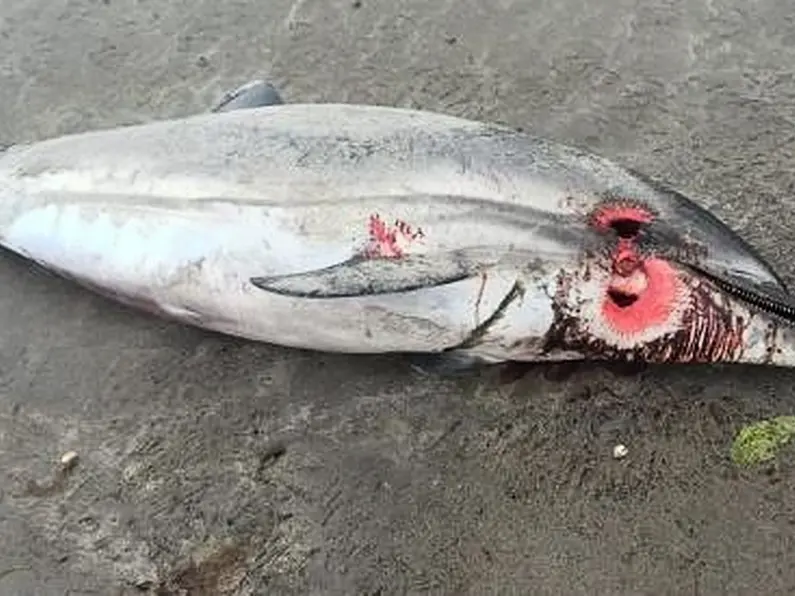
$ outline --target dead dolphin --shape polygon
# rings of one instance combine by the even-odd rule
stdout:
[[[260,82],[229,94],[210,112],[173,120],[70,135],[12,147],[0,155],[0,244],[47,268],[127,304],[211,330],[286,346],[351,353],[405,352],[462,355],[484,362],[589,359],[653,362],[739,362],[795,366],[795,303],[774,271],[747,243],[711,214],[674,191],[598,156],[504,127],[430,112],[364,105],[284,104]]]

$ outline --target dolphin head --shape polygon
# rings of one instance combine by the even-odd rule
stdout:
[[[720,363],[749,363],[795,366],[795,302],[771,266],[745,241],[720,220],[679,193],[649,181],[643,199],[629,199],[612,196],[600,200],[587,215],[585,239],[577,257],[557,266],[555,290],[550,296],[554,319],[544,339],[543,352],[552,359],[557,354],[578,354],[586,358],[667,363],[703,362]]]

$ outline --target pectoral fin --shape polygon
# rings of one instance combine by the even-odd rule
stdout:
[[[300,273],[280,276],[251,278],[251,283],[259,289],[283,295],[305,298],[339,298],[407,292],[450,284],[479,275],[486,263],[478,263],[455,254],[413,255],[398,259],[372,259],[356,258],[326,268]]]

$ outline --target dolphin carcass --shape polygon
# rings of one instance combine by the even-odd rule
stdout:
[[[10,147],[0,155],[0,244],[42,266],[123,303],[202,328],[285,346],[349,353],[410,352],[465,355],[484,362],[589,359],[655,362],[742,362],[789,366],[795,364],[795,303],[772,268],[747,243],[714,216],[675,191],[598,156],[501,126],[428,112],[365,105],[285,104],[271,96],[248,105],[237,96],[225,99],[234,106],[172,120],[69,135]]]

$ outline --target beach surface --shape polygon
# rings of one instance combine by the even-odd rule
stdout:
[[[472,594],[735,595],[795,593],[795,447],[761,469],[741,470],[730,459],[731,441],[740,427],[763,417],[795,413],[795,371],[737,366],[650,367],[632,371],[596,366],[534,366],[514,380],[492,370],[457,376],[424,374],[398,358],[327,355],[256,344],[162,321],[114,304],[3,253],[0,263],[0,595],[310,595]],[[0,0],[0,144],[205,112],[225,91],[255,77],[273,81],[288,102],[351,102],[410,107],[499,122],[582,147],[664,180],[708,207],[749,239],[792,286],[795,276],[795,70],[795,17],[787,4],[775,0],[637,1],[388,0]],[[59,460],[70,450],[79,458],[66,467]],[[612,457],[618,443],[627,446],[626,458]]]

